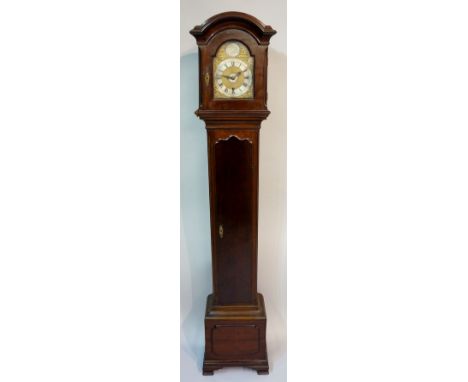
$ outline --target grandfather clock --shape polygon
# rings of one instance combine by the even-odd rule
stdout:
[[[189,31],[196,39],[199,50],[199,107],[195,114],[206,122],[208,143],[213,293],[208,296],[205,317],[205,350],[202,374],[211,376],[216,369],[231,366],[241,366],[255,369],[258,374],[268,374],[269,369],[266,345],[266,314],[263,296],[257,292],[258,181],[259,161],[259,132],[261,123],[269,114],[267,107],[267,58],[269,39],[277,32],[252,16],[238,12],[226,12],[214,16]]]

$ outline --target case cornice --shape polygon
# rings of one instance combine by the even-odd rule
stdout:
[[[225,29],[236,29],[248,31],[254,36],[260,45],[268,45],[270,38],[277,32],[269,25],[264,24],[254,16],[245,13],[232,11],[218,14],[211,17],[201,24],[194,27],[190,32],[196,39],[198,45],[205,45],[213,36],[213,31],[218,31]]]

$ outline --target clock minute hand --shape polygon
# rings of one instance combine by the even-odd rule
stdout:
[[[244,70],[242,70],[240,71],[235,74],[235,77],[236,79],[242,74],[248,70],[248,68]]]

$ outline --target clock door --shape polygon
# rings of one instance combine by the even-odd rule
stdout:
[[[215,243],[216,259],[215,281],[216,303],[221,305],[250,304],[255,304],[256,291],[252,284],[255,270],[253,268],[256,260],[255,253],[255,244],[253,237],[254,200],[252,196],[254,191],[254,154],[251,140],[231,136],[226,139],[220,139],[214,145],[214,177],[215,199],[215,228],[217,232]]]

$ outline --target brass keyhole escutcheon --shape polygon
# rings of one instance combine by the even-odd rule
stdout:
[[[223,226],[221,225],[219,225],[219,236],[222,240],[224,233]]]
[[[208,71],[207,73],[206,71],[205,78],[205,82],[208,87],[209,84],[210,76]]]

